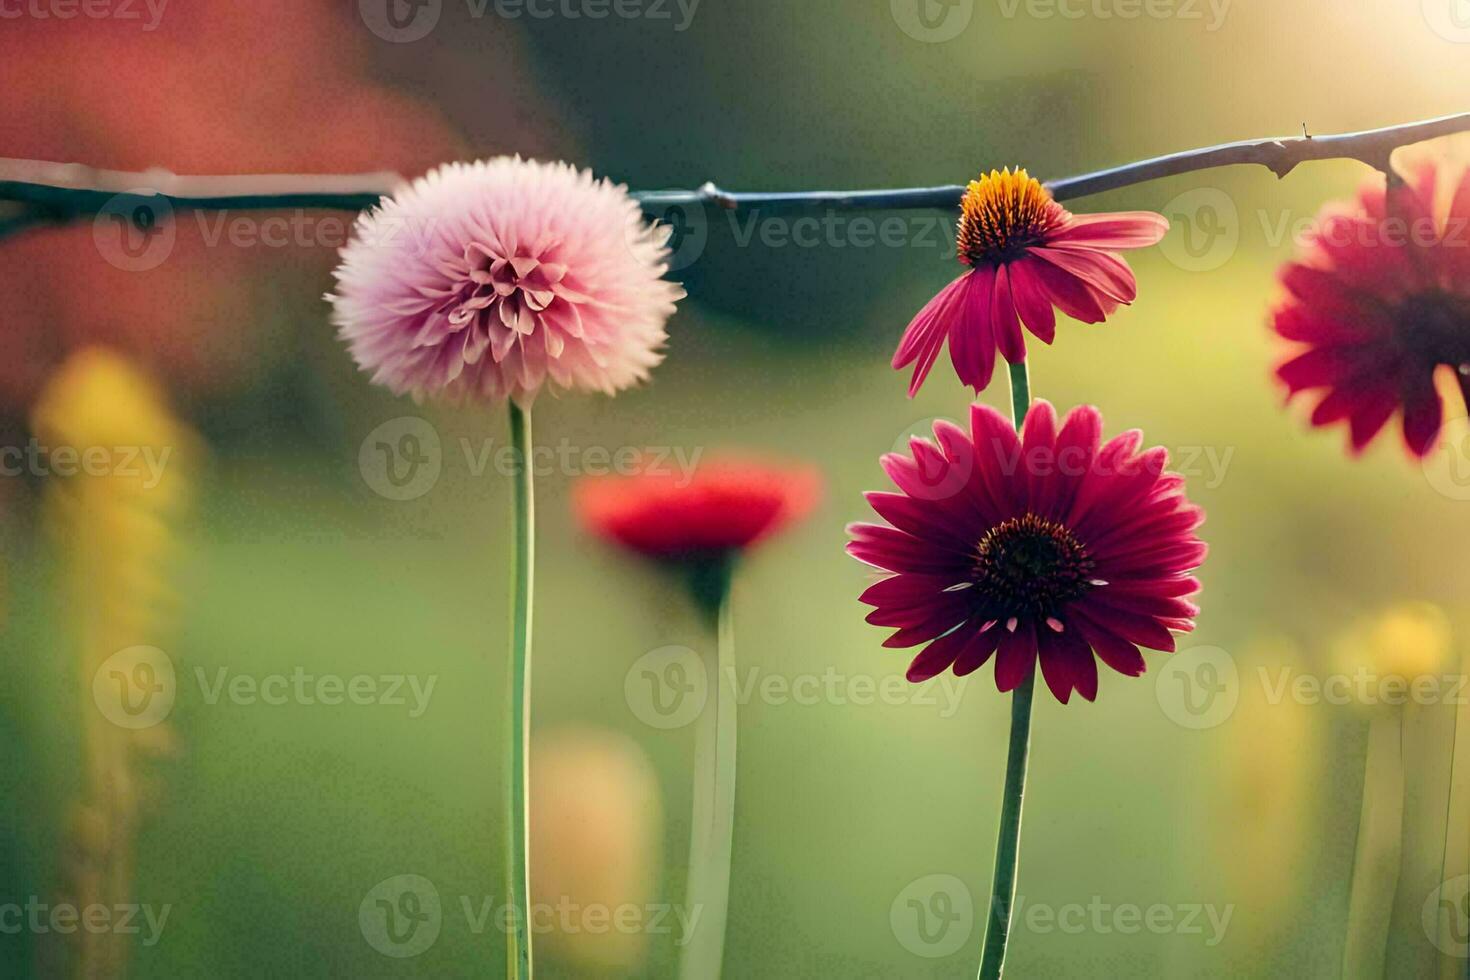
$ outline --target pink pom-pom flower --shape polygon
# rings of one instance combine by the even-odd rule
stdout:
[[[662,277],[667,270],[669,227],[648,222],[626,188],[566,164],[502,157],[477,162],[446,164],[405,186],[359,218],[336,271],[337,291],[328,295],[334,321],[358,365],[397,394],[530,404],[547,381],[565,389],[613,394],[643,380],[662,359],[666,323],[685,291]]]

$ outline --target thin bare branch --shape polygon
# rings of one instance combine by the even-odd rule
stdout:
[[[22,210],[0,221],[0,237],[32,227],[90,219],[105,211],[126,214],[164,202],[172,211],[322,209],[358,211],[372,206],[402,182],[397,174],[179,176],[160,170],[136,172],[101,170],[81,165],[0,158],[0,200],[21,203]],[[1304,162],[1352,158],[1389,174],[1391,153],[1400,147],[1470,130],[1470,112],[1445,117],[1355,133],[1320,136],[1303,135],[1235,142],[1170,154],[1091,173],[1048,181],[1047,186],[1059,200],[1069,200],[1171,176],[1231,165],[1260,165],[1282,178]],[[707,204],[730,210],[884,210],[957,208],[964,185],[882,190],[790,192],[737,192],[708,183],[695,190],[634,191],[634,195],[647,209]]]

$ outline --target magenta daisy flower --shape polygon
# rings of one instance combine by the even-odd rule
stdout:
[[[335,273],[334,320],[358,364],[395,393],[515,402],[528,407],[547,380],[564,388],[612,394],[643,380],[661,360],[667,320],[685,291],[661,278],[667,270],[669,227],[648,223],[626,188],[567,165],[502,157],[485,161],[446,164],[406,186],[359,219]]]
[[[1140,452],[1141,433],[1133,430],[1101,445],[1102,419],[1094,407],[1080,406],[1059,423],[1050,404],[1040,400],[1030,409],[1019,437],[1002,415],[985,405],[972,406],[970,433],[946,421],[935,425],[936,444],[915,437],[911,455],[888,454],[881,463],[900,493],[869,493],[866,498],[888,525],[851,524],[848,553],[892,574],[866,589],[860,600],[875,607],[868,622],[898,629],[883,645],[894,648],[924,646],[907,671],[910,682],[924,681],[952,667],[958,676],[974,672],[996,654],[995,679],[1002,693],[1018,687],[1039,666],[1055,698],[1066,704],[1073,690],[1094,701],[1099,681],[1095,658],[1124,675],[1138,676],[1146,670],[1139,647],[1173,651],[1173,631],[1191,631],[1198,608],[1186,599],[1200,589],[1191,572],[1205,557],[1206,547],[1195,535],[1204,513],[1185,498],[1182,477],[1164,471],[1166,452],[1161,447]]]
[[[978,393],[990,383],[998,351],[1011,365],[1023,361],[1026,352],[1022,326],[1048,345],[1055,334],[1055,308],[1083,323],[1098,323],[1137,296],[1136,278],[1118,252],[1157,244],[1170,226],[1164,216],[1149,212],[1105,213],[1077,216],[1064,209],[1025,169],[986,173],[970,183],[962,201],[957,237],[957,259],[971,268],[936,295],[909,324],[891,363],[896,370],[914,364],[909,396],[915,396],[948,340],[951,360],[960,380]]]
[[[1292,397],[1305,391],[1321,391],[1309,418],[1314,427],[1346,423],[1352,453],[1361,452],[1397,412],[1401,415],[1404,440],[1411,453],[1422,458],[1433,448],[1443,423],[1443,407],[1434,376],[1443,369],[1456,378],[1463,393],[1470,394],[1470,174],[1459,175],[1447,219],[1436,216],[1435,194],[1442,175],[1436,165],[1428,162],[1390,196],[1382,174],[1370,179],[1360,194],[1357,208],[1331,204],[1323,211],[1300,259],[1285,266],[1280,278],[1288,294],[1273,313],[1274,332],[1299,345],[1276,372]]]

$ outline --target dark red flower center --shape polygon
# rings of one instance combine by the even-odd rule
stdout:
[[[975,590],[992,617],[1029,616],[1040,619],[1051,616],[1065,604],[1083,595],[1092,585],[1093,560],[1085,547],[1069,529],[1062,524],[1029,514],[1007,520],[991,528],[977,544],[972,575]]]
[[[1405,327],[1396,333],[1407,353],[1416,360],[1429,365],[1448,364],[1458,370],[1470,364],[1470,297],[1438,290],[1408,295],[1402,302],[1398,316]]]

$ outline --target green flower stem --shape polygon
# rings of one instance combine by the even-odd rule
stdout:
[[[1350,886],[1348,918],[1340,976],[1345,980],[1386,977],[1388,950],[1396,894],[1402,872],[1405,806],[1404,714],[1400,706],[1376,714],[1370,722],[1359,824]]]
[[[714,668],[710,673],[711,696],[698,718],[686,914],[700,916],[681,958],[680,976],[685,980],[717,980],[721,974],[726,929],[732,852],[737,758],[737,721],[734,682],[734,640],[730,593],[735,561],[732,557],[696,571],[692,585],[701,607],[713,617],[717,638]]]
[[[511,438],[518,465],[514,481],[514,552],[513,619],[508,687],[509,754],[505,860],[507,901],[515,916],[507,950],[507,976],[516,980],[531,980],[533,975],[531,937],[529,927],[529,827],[528,794],[529,733],[534,541],[534,499],[533,474],[530,462],[531,426],[529,413],[512,402],[509,409]]]
[[[1026,362],[1023,360],[1017,363],[1008,365],[1011,394],[1013,424],[1019,434],[1031,403],[1029,368]]]
[[[1007,947],[1016,887],[1023,799],[1027,772],[1035,674],[1034,670],[1013,693],[1009,747],[988,916],[978,980],[998,980],[1002,974]],[[1027,364],[1023,361],[1010,366],[1013,422],[1019,432],[1030,405],[1030,387]]]

